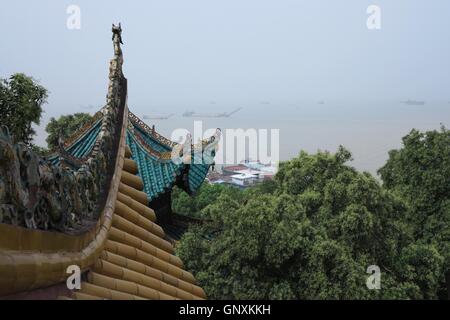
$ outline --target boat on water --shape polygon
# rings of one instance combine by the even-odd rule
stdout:
[[[230,112],[216,113],[199,113],[191,111],[187,111],[182,114],[183,117],[191,117],[210,118],[227,118],[241,110],[243,108],[238,108]]]
[[[143,119],[146,120],[165,120],[170,118],[175,114],[170,114],[168,115],[143,115]]]
[[[406,101],[401,102],[406,105],[418,106],[422,106],[425,105],[425,101],[410,100],[406,100]]]

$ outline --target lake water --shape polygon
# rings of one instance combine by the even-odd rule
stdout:
[[[339,145],[343,145],[352,152],[354,160],[350,164],[362,171],[368,171],[374,174],[386,161],[389,150],[401,147],[401,138],[407,134],[413,128],[424,130],[440,129],[441,124],[450,127],[450,102],[428,102],[422,106],[405,105],[398,102],[340,102],[326,101],[323,105],[316,102],[277,103],[231,104],[223,106],[216,103],[182,109],[178,106],[169,106],[129,107],[133,112],[141,118],[145,114],[151,116],[175,113],[169,120],[144,120],[150,125],[154,123],[157,131],[169,137],[175,128],[185,128],[192,132],[194,125],[194,120],[202,120],[204,129],[211,128],[232,129],[241,128],[270,129],[275,128],[280,130],[280,160],[287,160],[297,155],[301,149],[311,153],[321,150],[336,151]],[[182,113],[188,109],[200,113],[218,113],[231,111],[238,107],[243,107],[240,111],[228,118],[193,118],[183,117]]]

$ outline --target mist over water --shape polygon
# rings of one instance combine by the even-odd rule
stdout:
[[[186,111],[214,113],[229,112],[239,107],[244,108],[230,118],[204,118],[204,128],[280,129],[280,160],[293,158],[301,149],[314,153],[319,149],[333,152],[342,144],[354,154],[353,167],[373,173],[385,163],[389,149],[401,147],[401,138],[413,128],[423,130],[438,129],[441,122],[449,127],[450,42],[446,41],[450,33],[450,0],[377,0],[381,13],[381,30],[367,29],[367,9],[374,1],[349,0],[342,2],[331,0],[300,1],[296,0],[240,0],[212,1],[207,0],[139,1],[131,3],[116,0],[38,1],[4,1],[0,10],[0,28],[4,31],[0,48],[0,78],[6,78],[17,72],[22,72],[37,79],[51,92],[34,142],[45,147],[45,126],[50,118],[77,112],[94,113],[104,105],[108,82],[108,63],[112,56],[111,23],[122,22],[123,31],[124,73],[128,80],[128,99],[130,110],[140,117],[176,114],[168,120],[144,120],[169,138],[177,127],[192,130],[194,119],[180,116]],[[81,15],[81,28],[73,31],[67,28],[67,7],[73,4],[79,5]],[[408,99],[426,100],[425,106],[404,105],[399,102]]]
[[[235,104],[225,106],[218,103],[192,106],[184,109],[174,105],[161,107],[154,106],[144,107],[130,105],[130,109],[142,119],[143,115],[159,115],[177,113],[168,120],[144,120],[149,126],[154,124],[157,131],[170,138],[172,131],[178,128],[184,128],[193,133],[194,121],[203,120],[203,131],[210,128],[233,129],[280,129],[280,160],[287,160],[295,156],[302,150],[312,153],[322,150],[335,152],[341,144],[351,151],[354,159],[350,164],[359,170],[369,172],[373,174],[385,163],[389,150],[401,147],[401,139],[414,128],[424,131],[429,130],[439,129],[441,124],[449,126],[450,114],[450,104],[446,102],[428,102],[423,106],[404,105],[399,102],[349,102],[327,101],[323,104],[306,102],[295,102]],[[196,112],[213,113],[228,112],[238,107],[244,108],[229,118],[195,118],[183,117],[182,113],[188,109]]]

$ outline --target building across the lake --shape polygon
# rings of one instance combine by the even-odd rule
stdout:
[[[237,186],[244,187],[246,187],[254,185],[259,179],[259,177],[255,174],[248,173],[244,172],[240,173],[238,173],[231,176],[231,183]]]
[[[209,173],[207,177],[208,181],[213,184],[227,184],[242,188],[250,187],[266,180],[274,179],[273,178],[277,171],[276,167],[270,164],[263,164],[259,161],[255,161],[245,160],[239,164],[222,167],[222,173],[214,172]]]

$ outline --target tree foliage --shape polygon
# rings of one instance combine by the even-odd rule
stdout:
[[[48,149],[52,149],[58,146],[58,142],[60,137],[64,140],[68,138],[75,132],[82,127],[92,119],[91,115],[87,113],[76,113],[74,114],[61,116],[57,119],[52,117],[46,127],[46,129],[48,136],[46,140],[48,145]]]
[[[9,79],[0,79],[0,124],[7,126],[14,137],[16,141],[20,141],[30,145],[32,141],[34,133],[33,124],[39,125],[42,112],[42,107],[47,98],[47,90],[32,78],[20,73],[12,75]]]
[[[302,152],[295,158],[281,164],[274,182],[232,194],[225,188],[201,209],[201,215],[211,221],[201,226],[196,226],[184,235],[177,250],[189,270],[193,271],[210,298],[223,299],[431,299],[439,297],[445,261],[443,253],[431,242],[424,242],[416,237],[416,226],[411,223],[411,204],[399,193],[385,187],[368,173],[361,173],[346,164],[351,158],[351,153],[342,147],[334,154],[322,152],[312,155]],[[381,274],[381,290],[370,290],[366,287],[367,269],[371,265],[380,266]]]
[[[390,152],[388,161],[379,171],[385,186],[405,199],[411,209],[408,218],[416,239],[421,243],[433,246],[445,260],[444,269],[450,282],[450,131],[443,127],[438,131],[421,132],[413,130],[403,138],[403,148],[399,150],[394,150]],[[444,281],[446,280],[441,276],[441,296],[446,296]]]
[[[190,196],[181,189],[177,187],[174,188],[172,192],[172,210],[179,214],[190,216],[194,218],[206,218],[202,212],[203,209],[209,205],[222,193],[227,193],[231,195],[239,195],[239,190],[230,186],[216,184],[212,184],[204,183],[200,188],[196,195],[194,197]]]

